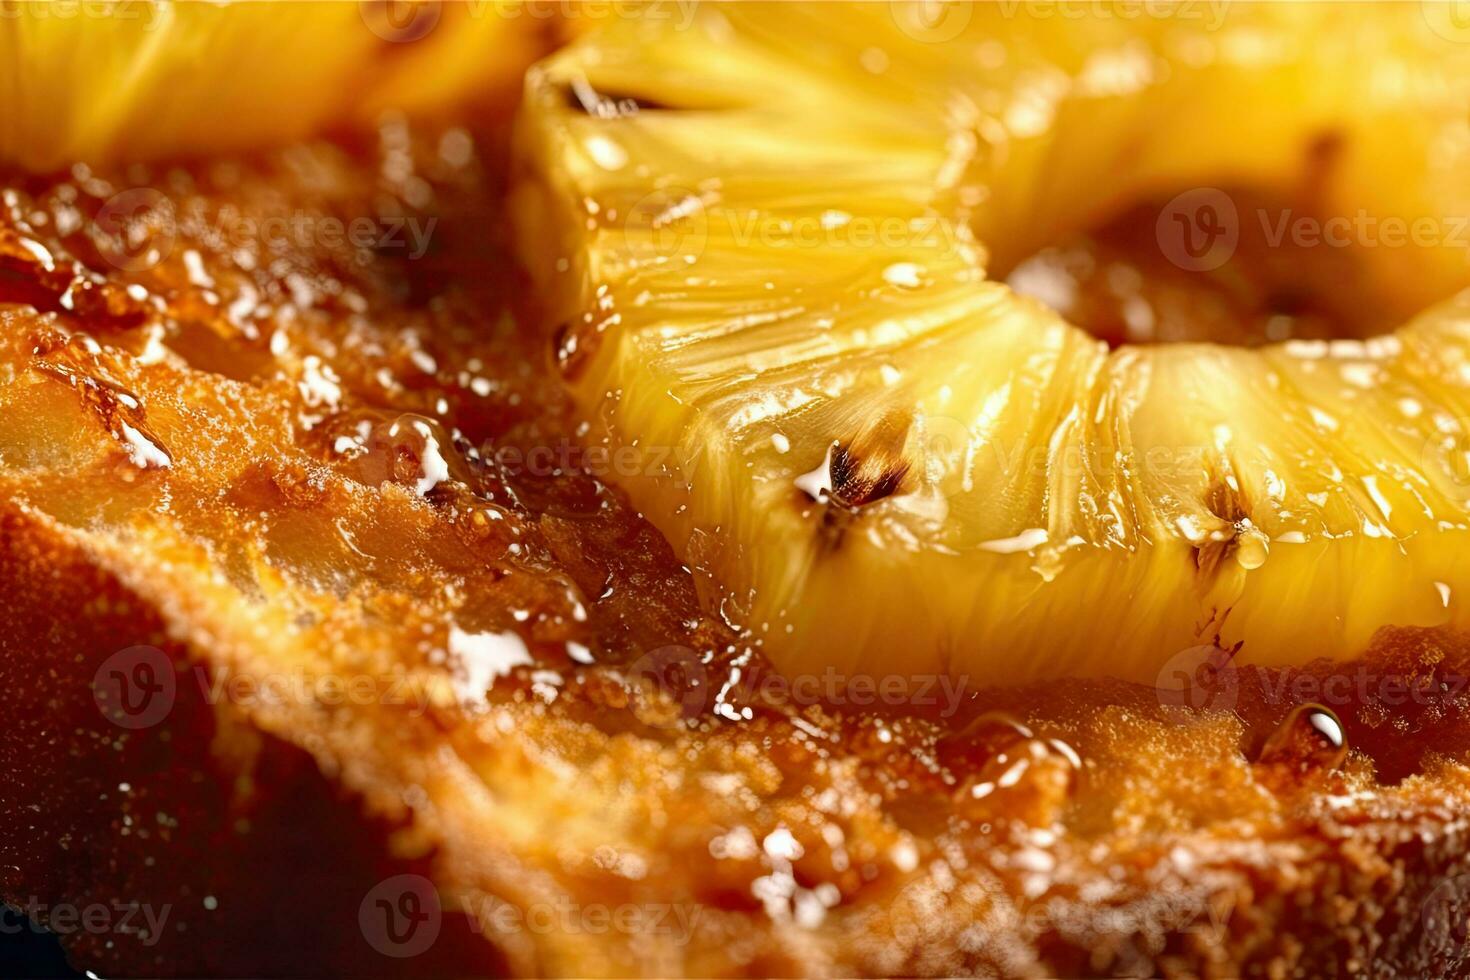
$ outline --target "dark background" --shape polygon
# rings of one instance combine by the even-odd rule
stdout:
[[[33,926],[23,915],[7,906],[0,905],[0,975],[18,980],[33,978],[79,978],[83,976],[68,967],[57,936]]]

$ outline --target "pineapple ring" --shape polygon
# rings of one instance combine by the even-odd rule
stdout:
[[[671,17],[614,25],[532,70],[524,109],[517,203],[524,255],[550,301],[560,364],[594,438],[619,449],[611,473],[699,575],[709,601],[753,632],[781,668],[862,673],[947,671],[986,684],[1099,673],[1153,682],[1180,651],[1220,644],[1244,663],[1281,664],[1358,653],[1382,625],[1465,626],[1470,554],[1470,298],[1441,303],[1386,337],[1247,349],[1199,345],[1108,348],[985,273],[1147,194],[1226,183],[1291,188],[1310,147],[1328,133],[1343,149],[1331,176],[1314,190],[1333,213],[1440,220],[1440,240],[1372,249],[1368,273],[1406,309],[1421,309],[1466,284],[1466,251],[1451,225],[1470,210],[1470,48],[1444,36],[1417,5],[1356,6],[1350,19],[1324,4],[1233,4],[1223,19],[1028,16],[1024,3],[955,7],[959,28],[920,19],[913,5],[802,6],[723,5],[684,30]]]

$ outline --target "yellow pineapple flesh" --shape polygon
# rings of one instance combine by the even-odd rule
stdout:
[[[1022,4],[812,6],[743,4],[706,9],[688,30],[667,19],[611,24],[534,69],[527,86],[517,203],[523,254],[546,295],[555,355],[594,440],[638,460],[611,473],[702,579],[707,598],[789,670],[944,671],[992,684],[1091,673],[1151,681],[1179,650],[1218,644],[1243,663],[1284,664],[1358,652],[1381,626],[1464,626],[1470,477],[1465,464],[1470,403],[1470,302],[1451,298],[1470,278],[1452,218],[1470,207],[1470,51],[1413,5],[1243,4],[1206,17],[1041,16]],[[1364,280],[1404,322],[1386,336],[1241,347],[1193,344],[1109,347],[1002,281],[1005,271],[1052,240],[1105,220],[1137,200],[1240,185],[1298,194],[1307,174],[1323,213],[1437,222],[1409,245],[1364,250]],[[1311,176],[1306,163],[1324,140],[1337,147],[1330,173]]]
[[[1145,688],[1088,680],[981,693],[941,682],[943,717],[887,717],[790,696],[696,604],[680,564],[630,507],[569,462],[549,475],[504,461],[567,441],[575,424],[504,303],[511,264],[499,249],[498,133],[467,136],[479,117],[421,131],[388,117],[371,152],[315,140],[274,154],[9,178],[0,200],[0,600],[13,756],[1,803],[17,814],[0,887],[14,903],[73,909],[116,900],[177,910],[166,933],[73,931],[67,955],[98,973],[300,972],[302,942],[259,944],[260,918],[310,880],[314,914],[293,917],[318,972],[440,974],[1073,975],[1082,972],[1303,972],[1333,962],[1414,976],[1450,973],[1465,953],[1449,920],[1466,802],[1464,672],[1470,642],[1401,630],[1364,661],[1253,675],[1227,715],[1176,714]],[[629,222],[598,209],[607,235],[590,250],[584,214],[559,212],[564,170],[551,153],[525,170],[526,234],[553,280],[561,259],[588,291],[566,295],[559,349],[591,430],[693,484],[713,449],[722,466],[699,515],[772,501],[770,534],[751,516],[737,526],[779,586],[782,554],[808,560],[805,582],[835,590],[817,549],[882,566],[819,615],[851,614],[937,548],[938,531],[895,550],[890,541],[947,513],[913,492],[922,486],[988,535],[998,523],[946,454],[976,438],[958,416],[915,416],[892,394],[813,418],[850,426],[830,441],[763,396],[816,388],[743,330],[777,329],[823,297],[838,340],[794,333],[826,366],[814,383],[861,395],[871,373],[917,400],[934,396],[919,371],[952,381],[956,404],[973,404],[965,373],[945,360],[964,320],[1008,343],[1040,322],[1048,356],[1009,370],[1016,389],[1108,363],[1092,342],[978,278],[975,268],[1007,269],[1045,236],[989,241],[990,260],[956,218],[951,248],[913,247],[872,223],[968,214],[973,175],[938,192],[925,140],[844,134],[838,149],[805,149],[812,122],[779,130],[784,149],[715,123],[691,147],[713,167],[737,145],[731,172],[690,185],[640,188]],[[663,105],[730,111],[753,93],[782,104],[781,59],[742,37],[760,11],[711,7],[702,30],[723,47],[667,45],[678,79],[663,92],[629,60],[622,89],[588,80],[540,91],[585,115],[655,126]],[[175,214],[330,223],[378,213],[445,218],[426,262],[314,240],[230,242],[216,221],[182,220],[158,264],[104,263],[94,227],[115,187],[155,182]],[[668,387],[630,377],[625,413],[592,392],[620,323],[648,329],[654,301],[687,347],[718,341],[690,384],[724,381],[731,413],[664,453]],[[167,110],[137,113],[128,131],[29,123],[4,153],[32,162],[203,153],[209,132],[253,146],[314,125],[307,90],[233,135],[224,120],[173,130]],[[1342,721],[1354,752],[1312,741],[1319,761],[1298,759],[1300,726],[1271,692],[1350,680],[1336,669],[1443,683],[1444,700],[1372,703]],[[383,65],[388,104],[435,107],[468,84],[474,44],[435,30]],[[443,902],[445,934],[419,956],[385,959],[360,911],[401,870]],[[161,726],[121,731],[98,697],[101,672],[141,651],[177,678],[179,701]],[[854,159],[871,161],[835,186],[884,241],[749,251],[749,219],[777,213],[832,232],[845,216],[817,205]],[[763,411],[783,425],[758,475],[827,502],[798,523],[727,454]],[[1018,430],[1019,408],[996,394],[985,447],[1053,466],[1047,419]],[[717,518],[678,543],[704,574],[740,581]],[[657,912],[650,929],[544,925],[551,908]],[[1023,495],[1008,546],[952,525],[956,565],[1032,542]],[[736,273],[665,275],[662,260],[701,252],[700,231]],[[688,499],[628,477],[630,490],[668,528]],[[697,685],[680,703],[648,669],[679,650]],[[708,233],[725,190],[780,204],[736,211],[740,232]],[[741,160],[781,150],[814,164],[820,190],[778,165],[741,171]],[[791,7],[803,51],[839,26]],[[644,338],[653,382],[690,362]],[[1241,529],[1195,563],[1253,554]],[[916,579],[906,617],[948,612]],[[223,84],[219,111],[247,117],[253,94]],[[623,129],[587,151],[617,172]],[[1121,365],[1114,414],[1142,412]],[[623,159],[630,188],[658,173],[644,157]],[[744,59],[750,79],[709,73],[726,58]],[[747,285],[769,281],[788,291],[759,305]],[[1053,603],[1078,622],[1077,581]],[[568,123],[531,119],[530,146]],[[788,664],[806,649],[764,630]],[[1028,396],[1055,415],[1061,389]],[[901,360],[876,361],[857,330]],[[583,206],[625,205],[606,187]],[[1227,516],[1239,502],[1222,493],[1206,501]],[[944,22],[903,21],[931,39]],[[680,22],[640,29],[657,43]]]
[[[98,166],[185,155],[198,157],[284,143],[371,118],[386,107],[422,110],[453,106],[478,93],[513,92],[516,74],[537,52],[549,21],[520,15],[515,4],[410,4],[398,0],[213,3],[200,0],[126,0],[80,3],[63,0],[3,0],[0,15],[0,162],[44,172],[82,161]]]

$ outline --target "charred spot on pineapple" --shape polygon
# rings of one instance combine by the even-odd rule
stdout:
[[[825,551],[835,550],[842,545],[848,526],[863,508],[899,492],[911,466],[888,442],[889,450],[883,450],[884,441],[861,436],[847,443],[835,440],[829,445],[822,461],[817,467],[795,478],[800,504],[804,510],[814,503],[826,505],[821,512],[819,538]],[[886,430],[891,435],[893,429],[886,419],[864,432],[866,436]]]
[[[858,456],[851,448],[838,445],[833,449],[830,466],[833,499],[841,505],[851,509],[860,508],[894,494],[900,487],[909,469],[909,463],[902,459],[878,456]]]
[[[684,548],[689,528],[720,529],[720,557],[699,564],[713,589],[741,595],[747,622],[779,666],[921,658],[929,669],[1009,681],[1103,670],[1154,681],[1158,657],[1222,632],[1262,663],[1361,650],[1377,623],[1466,619],[1460,566],[1450,557],[1464,524],[1463,467],[1438,450],[1464,409],[1464,305],[1432,306],[1464,288],[1464,256],[1413,237],[1414,216],[1454,214],[1470,151],[1432,148],[1432,135],[1462,124],[1465,91],[1385,86],[1339,69],[1333,43],[1378,56],[1393,73],[1439,75],[1421,25],[1385,12],[1381,31],[1313,24],[1332,44],[1289,44],[1281,61],[1202,65],[1167,35],[1088,37],[1140,42],[1139,108],[1184,104],[1221,82],[1260,73],[1249,114],[1209,128],[1172,115],[1168,137],[1120,91],[1099,131],[1093,68],[1027,54],[978,74],[975,59],[1009,29],[976,6],[967,34],[916,53],[881,9],[864,25],[892,48],[818,26],[819,55],[778,39],[794,11],[769,16],[759,6],[727,12],[718,33],[618,31],[578,45],[531,76],[529,200],[550,188],[564,200],[553,237],[536,208],[524,208],[520,241],[542,268],[575,261],[582,287],[563,308],[616,327],[617,344],[599,350],[569,395],[575,412],[613,445],[681,445],[709,433],[699,473],[686,467],[667,481],[628,477],[622,489]],[[603,81],[698,111],[645,117],[608,148],[614,124],[563,109],[561,92],[576,79]],[[1054,104],[958,131],[953,106],[1028,104],[1041,66],[1059,72]],[[796,100],[778,80],[738,78],[735,65],[785,66],[835,80],[853,63],[865,73]],[[1253,5],[1241,30],[1293,37],[1314,14]],[[1094,629],[1055,630],[1059,615],[1102,608]],[[1404,247],[1364,247],[1392,216]],[[859,567],[887,601],[878,605],[849,579]],[[1304,80],[1319,79],[1309,110],[1291,97]],[[888,410],[913,415],[914,427],[875,425]],[[1375,589],[1377,576],[1415,579],[1413,587]]]
[[[846,443],[834,442],[830,455],[829,468],[831,497],[840,505],[852,511],[893,495],[900,490],[912,464],[904,457],[904,449],[913,417],[901,411],[885,411]]]
[[[798,477],[795,482],[805,501],[831,503],[844,510],[854,511],[898,493],[912,465],[902,454],[911,419],[898,413],[885,413],[849,441],[834,440],[828,447],[822,463],[815,469]]]

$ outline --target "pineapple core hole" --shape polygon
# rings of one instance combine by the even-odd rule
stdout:
[[[1204,188],[1135,203],[1091,230],[1068,234],[1019,261],[1001,275],[1015,291],[1043,301],[1073,323],[1112,345],[1199,342],[1249,347],[1295,339],[1358,339],[1391,331],[1415,312],[1415,306],[1383,286],[1383,276],[1372,275],[1372,250],[1361,245],[1361,231],[1346,218],[1323,215],[1289,196],[1254,190]]]

